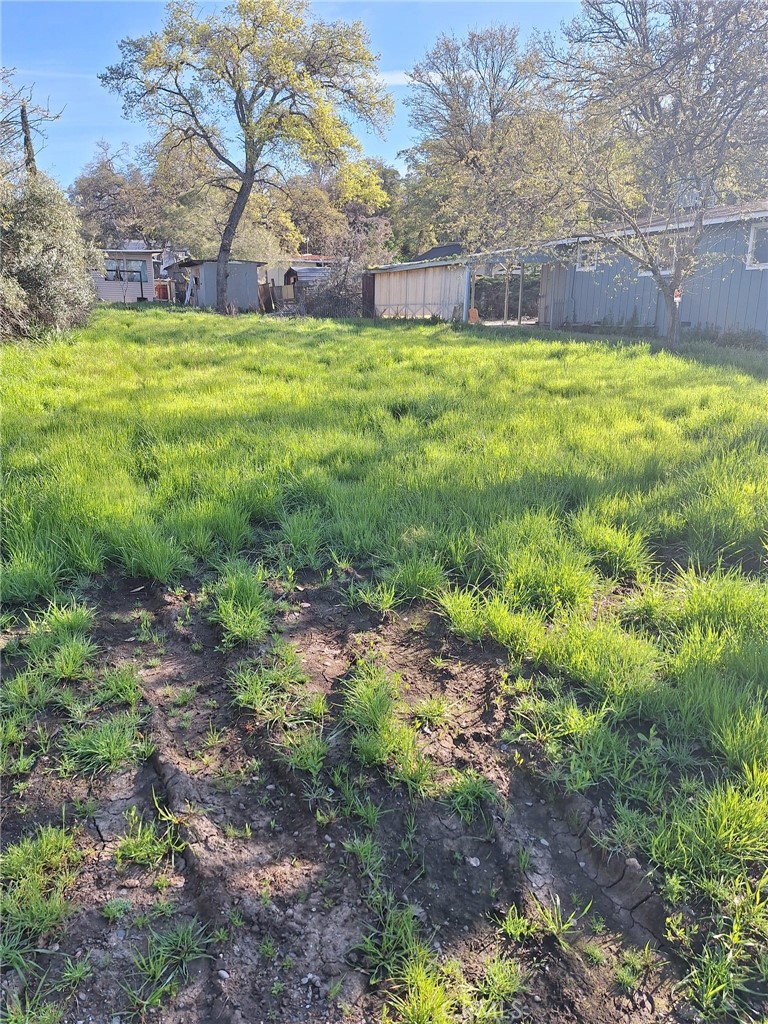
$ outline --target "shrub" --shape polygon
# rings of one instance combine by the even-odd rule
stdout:
[[[44,174],[5,177],[0,186],[0,212],[3,228],[0,250],[0,336],[33,335],[48,329],[59,330],[84,322],[93,302],[94,292],[88,269],[88,254],[79,233],[79,222],[75,211],[55,183]]]

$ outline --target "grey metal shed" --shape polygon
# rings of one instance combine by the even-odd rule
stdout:
[[[704,235],[700,245],[701,265],[683,285],[680,315],[681,326],[721,332],[751,330],[768,337],[768,200],[745,207],[720,208],[707,215]],[[635,325],[661,335],[666,334],[666,306],[654,279],[640,271],[628,257],[617,253],[579,265],[579,242],[588,241],[586,236],[574,236],[549,244],[550,261],[542,266],[539,305],[539,323],[550,328],[583,325]]]
[[[169,275],[176,277],[179,272],[183,272],[187,282],[184,304],[201,307],[216,307],[216,261],[189,258],[174,264],[168,268]],[[259,261],[230,260],[228,266],[228,303],[241,311],[259,311],[259,269],[267,264]]]

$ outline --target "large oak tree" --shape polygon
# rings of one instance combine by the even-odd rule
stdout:
[[[205,18],[198,17],[197,4],[189,0],[171,0],[161,32],[120,42],[122,60],[100,76],[103,84],[123,97],[125,115],[144,119],[155,128],[158,142],[177,151],[179,161],[205,148],[213,159],[214,171],[209,180],[229,196],[229,210],[217,255],[217,310],[227,309],[227,267],[238,226],[254,190],[280,185],[285,167],[297,161],[340,163],[358,148],[349,118],[378,130],[391,114],[391,101],[383,89],[362,23],[326,22],[312,18],[307,0],[285,4],[275,0],[238,0]]]

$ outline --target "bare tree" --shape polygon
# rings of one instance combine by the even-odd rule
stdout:
[[[463,242],[467,248],[483,249],[523,245],[546,231],[548,219],[558,223],[557,211],[570,184],[551,159],[544,174],[543,152],[549,158],[561,143],[560,120],[538,78],[540,57],[529,48],[521,47],[516,26],[496,26],[479,31],[471,31],[464,39],[443,35],[409,74],[413,86],[406,102],[420,142],[407,153],[410,172],[410,191],[424,211],[430,209],[434,234]]]
[[[679,327],[675,295],[701,262],[700,248],[708,210],[718,203],[746,199],[761,177],[753,173],[754,164],[768,158],[768,5],[758,0],[583,0],[581,14],[564,29],[566,47],[558,47],[551,38],[541,41],[550,80],[563,90],[570,114],[570,169],[579,187],[581,229],[608,250],[618,252],[652,275],[666,303],[668,340],[673,344]]]
[[[0,68],[0,156],[6,174],[25,168],[30,173],[36,173],[34,138],[43,139],[46,124],[59,119],[61,112],[52,112],[49,106],[32,102],[32,88],[17,86],[14,80],[15,70],[8,68]]]
[[[69,197],[76,205],[88,237],[102,247],[121,246],[126,239],[142,239],[147,245],[156,242],[156,221],[159,215],[150,177],[129,157],[124,147],[114,151],[106,141],[100,140],[93,158],[77,177],[69,191]]]

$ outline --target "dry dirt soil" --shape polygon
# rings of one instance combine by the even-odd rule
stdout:
[[[221,649],[219,632],[199,606],[199,580],[172,591],[147,581],[113,578],[86,595],[98,614],[94,636],[101,666],[134,663],[139,670],[145,731],[154,743],[152,758],[137,768],[95,779],[58,777],[52,755],[37,762],[22,796],[7,795],[1,816],[4,847],[43,823],[76,825],[84,864],[69,895],[75,908],[62,933],[50,938],[45,956],[51,982],[66,954],[76,960],[88,954],[96,971],[67,1002],[65,1022],[113,1024],[129,1019],[125,990],[150,927],[146,918],[158,898],[157,877],[167,879],[161,898],[175,902],[175,922],[197,919],[210,935],[219,927],[229,932],[194,964],[188,981],[173,999],[147,1016],[171,1024],[290,1022],[378,1022],[389,994],[387,985],[370,985],[365,960],[355,948],[372,924],[364,879],[343,844],[360,826],[345,818],[320,824],[300,777],[278,756],[269,732],[233,705],[227,675],[248,651]],[[442,727],[421,732],[424,749],[442,769],[473,767],[496,786],[503,800],[487,808],[484,820],[465,825],[439,798],[414,803],[416,827],[410,850],[402,849],[411,800],[374,771],[367,776],[367,793],[383,810],[375,835],[385,854],[388,885],[414,908],[426,935],[442,957],[459,958],[470,981],[499,944],[498,918],[512,905],[530,913],[534,896],[548,903],[558,894],[566,916],[576,909],[580,919],[563,949],[553,938],[540,936],[515,951],[527,974],[527,990],[509,1010],[509,1020],[587,1024],[683,1020],[688,1014],[670,996],[681,971],[664,939],[664,911],[645,864],[619,856],[605,858],[593,840],[604,822],[601,802],[554,793],[531,769],[529,752],[504,743],[505,706],[499,694],[506,658],[501,648],[464,644],[450,636],[432,611],[419,605],[387,615],[346,607],[338,587],[306,575],[291,592],[276,591],[283,605],[276,626],[298,651],[311,688],[327,695],[332,716],[338,712],[340,684],[361,654],[374,652],[402,677],[402,695],[409,704],[438,693],[447,696],[451,713]],[[186,848],[154,869],[115,865],[115,846],[126,829],[125,811],[134,806],[150,818],[157,802],[180,817]],[[613,973],[624,949],[655,947],[657,963],[630,996],[617,987]],[[108,923],[101,908],[115,897],[130,901],[130,911],[118,922]],[[137,611],[147,611],[159,643],[137,637]],[[593,966],[583,952],[586,942],[600,946],[606,962]],[[344,741],[341,729],[332,736],[329,760]],[[5,974],[5,988],[19,989],[17,976]]]

